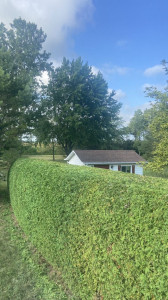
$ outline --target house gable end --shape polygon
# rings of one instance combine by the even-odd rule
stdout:
[[[75,151],[72,151],[68,156],[68,157],[64,159],[65,161],[66,159],[67,163],[74,165],[82,166],[85,165],[78,156]]]

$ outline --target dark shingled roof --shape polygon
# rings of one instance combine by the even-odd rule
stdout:
[[[110,162],[141,162],[141,161],[145,162],[147,161],[140,156],[133,150],[74,150],[74,151],[83,163],[84,162],[93,162],[97,163]]]

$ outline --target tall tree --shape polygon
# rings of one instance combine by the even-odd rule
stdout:
[[[151,131],[152,135],[154,139],[154,144],[153,159],[151,163],[150,162],[150,167],[155,171],[164,169],[164,167],[168,167],[168,88],[166,88],[163,92],[159,91],[155,88],[150,88],[152,89],[148,89],[148,96],[156,100],[155,101],[155,102],[151,104],[152,106],[153,117],[149,127]]]
[[[51,114],[56,127],[56,137],[59,144],[61,144],[67,154],[75,147],[89,149],[105,149],[110,148],[117,138],[119,121],[119,112],[121,105],[113,97],[115,93],[108,94],[108,87],[101,73],[94,75],[88,64],[83,64],[81,57],[71,62],[64,57],[61,67],[55,69],[52,75],[48,88],[47,110],[50,118],[51,118]]]
[[[140,155],[144,155],[146,157],[144,158],[149,158],[151,155],[153,145],[153,141],[149,127],[152,117],[153,119],[153,114],[151,109],[146,109],[144,112],[139,109],[137,110],[136,110],[132,119],[131,119],[129,124],[127,128],[127,133],[131,134],[133,137],[134,141],[133,146],[135,150],[139,152]]]
[[[159,91],[156,87],[151,87],[146,89],[146,95],[154,100],[150,102],[150,108],[142,112],[140,110],[136,111],[128,127],[128,132],[134,135],[134,147],[138,149],[150,162],[149,162],[148,166],[155,171],[162,170],[168,165],[168,87],[163,91]]]
[[[137,110],[136,110],[133,117],[130,122],[128,128],[129,126],[129,133],[133,135],[135,140],[140,141],[144,138],[145,133],[147,125],[147,121],[144,116],[144,113],[139,109]]]
[[[46,100],[46,97],[42,97],[41,101],[38,107],[38,109],[34,115],[35,117],[35,123],[34,130],[33,132],[36,137],[36,141],[41,144],[42,143],[46,145],[48,144],[52,144],[52,146],[53,152],[52,150],[53,156],[53,160],[55,160],[55,145],[57,141],[56,138],[56,128],[57,128],[56,124],[53,119],[53,115],[51,110],[49,109],[48,104]]]
[[[10,29],[6,29],[5,25],[1,23],[0,26],[0,139],[1,151],[3,147],[7,149],[17,144],[16,143],[23,134],[28,132],[31,129],[32,123],[30,115],[35,108],[36,102],[38,98],[37,91],[38,83],[37,76],[40,76],[41,72],[47,69],[49,65],[47,61],[50,55],[41,49],[46,37],[42,29],[38,29],[36,25],[32,23],[28,23],[20,18],[14,20]]]

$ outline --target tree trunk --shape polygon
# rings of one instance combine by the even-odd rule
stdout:
[[[56,142],[52,141],[52,147],[53,145],[52,151],[53,157],[53,161],[55,161],[55,143]]]
[[[67,142],[65,145],[62,145],[64,150],[65,150],[66,155],[69,155],[71,152],[73,148],[71,143],[68,144]]]

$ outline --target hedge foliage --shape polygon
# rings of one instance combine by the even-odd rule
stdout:
[[[25,159],[21,159],[15,162],[10,171],[10,190],[11,202],[16,216],[21,226],[32,242],[49,262],[60,272],[65,282],[74,294],[74,299],[101,299],[105,300],[140,299],[168,299],[168,183],[167,179],[161,179],[127,174],[94,168],[70,166],[65,164]]]

